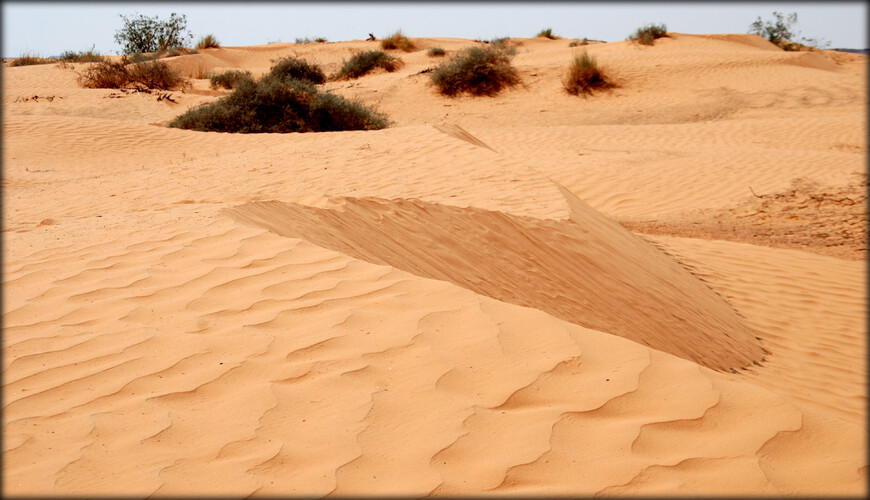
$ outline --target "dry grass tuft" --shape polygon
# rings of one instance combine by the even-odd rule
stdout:
[[[653,45],[655,40],[659,38],[668,37],[666,25],[664,24],[658,25],[651,24],[637,29],[635,33],[629,36],[627,40],[637,43],[647,45]]]
[[[599,66],[595,58],[591,56],[584,50],[580,55],[575,56],[569,68],[567,73],[563,78],[563,86],[569,94],[586,96],[596,90],[602,90],[614,87],[616,86]]]
[[[407,52],[413,51],[417,49],[416,45],[399,30],[388,37],[381,40],[381,47],[385,50],[401,50]]]

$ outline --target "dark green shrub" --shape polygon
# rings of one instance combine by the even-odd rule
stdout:
[[[551,28],[547,28],[542,30],[535,36],[537,37],[541,37],[551,39],[555,39],[556,37],[553,33]]]
[[[516,70],[510,62],[514,52],[502,45],[492,44],[486,47],[472,47],[464,50],[434,70],[432,74],[432,80],[442,95],[455,96],[465,92],[476,96],[496,94],[505,88],[519,83],[520,79]]]
[[[81,74],[78,80],[80,85],[87,88],[128,88],[171,90],[176,90],[187,86],[189,82],[176,71],[171,69],[164,61],[150,61],[132,62],[125,56],[118,61],[103,60],[85,69]]]
[[[242,71],[228,71],[218,75],[210,75],[210,84],[211,88],[216,89],[220,87],[227,89],[234,89],[242,80],[253,80],[250,71],[240,72]]]
[[[326,80],[326,76],[320,67],[309,63],[305,60],[290,56],[277,60],[266,77],[282,80],[298,79],[310,82],[316,84],[323,84]]]
[[[168,126],[199,131],[210,131],[240,133],[276,133],[354,130],[372,130],[384,128],[389,124],[387,117],[356,103],[331,94],[319,92],[316,87],[309,82],[293,79],[285,80],[267,77],[258,81],[242,80],[231,94],[213,103],[194,108],[174,119]]]
[[[581,55],[575,56],[563,80],[563,85],[565,89],[569,94],[576,95],[582,94],[584,95],[591,94],[593,90],[607,89],[615,86],[598,65],[596,59],[584,50]]]
[[[388,37],[381,40],[381,47],[385,50],[402,50],[406,52],[410,52],[416,49],[416,45],[399,30]]]
[[[629,41],[646,45],[653,45],[655,40],[659,38],[667,37],[667,30],[665,24],[658,25],[650,24],[648,25],[637,29],[636,32],[628,37]]]
[[[377,68],[382,68],[389,72],[394,71],[399,68],[401,64],[401,60],[379,50],[372,50],[354,54],[349,60],[345,61],[342,67],[333,78],[334,80],[353,79],[358,78]]]
[[[138,53],[149,53],[165,51],[173,48],[185,46],[185,42],[192,40],[192,35],[188,32],[186,16],[172,12],[168,21],[162,21],[156,16],[152,18],[139,14],[135,17],[120,16],[123,21],[123,26],[114,35],[115,41],[123,46],[123,53],[128,55]]]
[[[209,34],[200,38],[196,46],[196,49],[219,48],[220,46],[219,42],[213,34]]]
[[[429,56],[438,57],[443,56],[445,55],[445,51],[443,48],[439,47],[434,47],[429,49],[427,53],[428,53]]]

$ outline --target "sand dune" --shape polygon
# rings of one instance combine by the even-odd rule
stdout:
[[[278,57],[297,53],[333,73],[353,51],[378,46],[366,41],[209,49],[167,60],[194,80],[169,103],[151,95],[79,88],[75,75],[83,65],[4,67],[3,110],[3,489],[7,495],[500,495],[866,495],[866,56],[830,52],[784,52],[754,35],[674,35],[646,48],[623,42],[589,44],[588,49],[620,82],[619,88],[584,99],[561,92],[560,75],[575,52],[569,40],[513,39],[523,85],[492,98],[441,98],[422,71],[440,62],[425,51],[437,45],[452,53],[477,41],[423,37],[398,71],[323,85],[331,91],[377,107],[395,122],[389,129],[367,132],[238,135],[172,130],[163,125],[186,109],[224,94],[196,77],[230,68],[263,74]]]

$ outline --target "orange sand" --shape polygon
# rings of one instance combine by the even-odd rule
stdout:
[[[441,61],[425,54],[434,45],[452,52],[476,42],[422,37],[399,71],[324,85],[383,111],[396,123],[382,131],[275,135],[201,134],[162,126],[189,107],[218,98],[203,78],[168,103],[151,95],[79,88],[73,70],[47,65],[3,69],[3,488],[6,495],[552,495],[866,495],[866,57],[829,51],[784,52],[755,35],[672,35],[647,48],[620,41],[587,47],[621,86],[585,99],[563,93],[560,78],[575,51],[567,40],[515,39],[521,86],[491,98],[439,97],[423,70]],[[375,48],[376,42],[219,48],[167,60],[191,77],[232,68],[263,74],[275,58],[296,53],[333,73],[354,50]]]

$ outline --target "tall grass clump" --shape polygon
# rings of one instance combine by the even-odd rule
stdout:
[[[266,77],[271,78],[281,80],[289,80],[294,79],[306,81],[315,84],[323,84],[326,80],[326,75],[318,65],[309,63],[305,60],[290,56],[276,60]]]
[[[602,90],[616,86],[599,66],[595,58],[591,56],[584,50],[580,55],[576,55],[568,69],[567,73],[563,78],[563,86],[569,94],[586,96],[596,90]]]
[[[375,50],[356,53],[348,60],[347,60],[333,78],[335,80],[342,80],[358,78],[378,68],[382,68],[388,72],[396,71],[401,65],[401,60],[382,51]]]
[[[241,71],[232,70],[216,75],[210,75],[210,86],[212,89],[216,89],[220,87],[231,90],[237,86],[241,82],[245,80],[253,80],[250,71],[241,72]]]
[[[542,30],[535,36],[541,38],[555,39],[556,37],[553,33],[552,28],[547,28]]]
[[[9,64],[9,66],[26,66],[31,65],[50,64],[56,62],[55,60],[48,58],[43,58],[33,54],[28,53],[24,53],[19,57],[12,60]]]
[[[664,24],[658,25],[650,24],[637,29],[635,33],[631,34],[628,38],[628,40],[636,43],[647,45],[653,45],[655,40],[659,38],[668,37],[666,25]]]
[[[440,93],[451,97],[466,93],[476,96],[488,96],[496,94],[505,88],[515,85],[520,82],[519,76],[511,61],[514,51],[500,44],[491,44],[485,47],[470,47],[455,55],[449,60],[436,68],[432,73],[432,80]]]
[[[78,79],[79,84],[87,88],[125,88],[175,90],[186,87],[190,83],[176,71],[170,68],[165,62],[156,60],[149,61],[131,62],[128,57],[124,56],[118,61],[104,60],[88,67],[80,75]]]
[[[388,37],[381,40],[381,48],[385,50],[401,50],[407,52],[413,51],[417,48],[415,44],[403,34],[400,29]]]
[[[390,125],[387,117],[356,102],[346,100],[338,96],[320,91],[310,82],[296,79],[283,80],[266,76],[257,81],[244,80],[228,95],[215,102],[191,109],[170,122],[169,127],[197,130],[236,133],[278,133],[381,129]]]
[[[218,39],[212,34],[208,34],[201,37],[196,45],[196,49],[219,48],[220,46]]]

